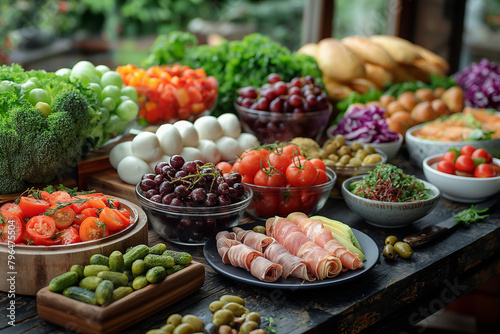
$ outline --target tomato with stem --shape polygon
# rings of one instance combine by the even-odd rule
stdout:
[[[282,195],[278,205],[278,214],[283,217],[285,217],[294,212],[298,212],[302,210],[301,206],[301,202],[300,193],[296,192],[284,192]]]
[[[271,170],[267,169],[260,169],[256,174],[253,181],[255,185],[271,187],[284,187],[286,184],[286,177],[282,174],[276,171]]]
[[[460,171],[468,173],[472,173],[475,167],[475,163],[471,156],[467,155],[460,155],[456,160],[455,164],[455,168]]]
[[[325,170],[319,169],[317,169],[317,174],[316,179],[314,183],[314,185],[319,185],[327,183],[329,180],[329,178]]]
[[[307,187],[313,185],[316,179],[317,175],[317,170],[315,166],[311,162],[306,160],[307,161],[301,161],[298,163],[293,163],[288,166],[286,172],[286,176],[288,180],[289,185],[296,187]]]
[[[486,163],[491,163],[493,158],[491,154],[488,153],[485,149],[481,148],[479,148],[474,151],[471,156],[474,160],[474,158],[481,159],[481,158],[485,160],[483,161]]]
[[[495,171],[491,165],[486,163],[480,163],[474,170],[474,177],[481,178],[485,178],[494,177],[496,176],[496,172]]]
[[[270,152],[267,158],[268,166],[283,174],[287,173],[286,172],[286,169],[290,164],[292,161],[291,157],[285,154],[280,153],[277,151],[273,151],[275,152]]]

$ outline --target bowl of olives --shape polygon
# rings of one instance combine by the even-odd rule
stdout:
[[[305,137],[320,140],[328,124],[332,109],[325,91],[316,83],[314,78],[310,76],[293,78],[290,82],[284,82],[279,75],[273,73],[268,76],[267,81],[262,87],[258,88],[251,86],[243,87],[238,90],[238,97],[235,103],[235,108],[241,121],[243,130],[255,135],[261,143],[285,142],[297,137]]]
[[[359,142],[346,142],[343,135],[337,135],[329,139],[323,144],[322,151],[322,158],[324,163],[336,173],[337,177],[337,181],[331,192],[331,197],[342,197],[342,183],[346,180],[352,177],[365,174],[387,161],[387,156],[382,150],[375,148],[370,144],[363,144]]]
[[[182,245],[204,245],[207,240],[214,237],[218,231],[236,226],[245,212],[252,199],[252,190],[241,183],[241,174],[233,173],[225,176],[214,164],[197,161],[185,161],[180,155],[173,155],[169,162],[161,162],[156,165],[154,173],[144,174],[136,187],[136,195],[154,230],[161,236],[171,242]]]

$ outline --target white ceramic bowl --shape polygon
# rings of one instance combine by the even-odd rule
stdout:
[[[466,145],[470,145],[479,148],[484,148],[495,157],[500,157],[500,137],[488,140],[453,142],[442,142],[433,140],[423,139],[414,136],[413,134],[425,124],[420,124],[407,130],[405,137],[406,146],[408,150],[410,158],[413,163],[421,167],[423,162],[426,157],[437,154],[446,152],[451,148],[456,148],[460,150],[460,148]]]
[[[427,180],[435,185],[441,190],[443,197],[447,198],[454,201],[466,203],[474,203],[482,201],[489,197],[494,195],[500,192],[500,176],[489,178],[481,178],[457,176],[440,172],[435,167],[441,158],[443,154],[435,154],[424,159],[423,164],[423,168],[424,174]],[[493,159],[495,164],[500,165],[500,159]]]
[[[347,206],[354,212],[365,219],[368,224],[378,227],[387,228],[398,228],[406,226],[417,220],[422,218],[432,211],[438,203],[441,193],[437,187],[426,181],[418,179],[417,180],[423,183],[433,196],[429,199],[412,202],[385,202],[372,200],[360,197],[352,193],[350,189],[352,183],[361,179],[366,175],[351,177],[342,183],[342,194]]]

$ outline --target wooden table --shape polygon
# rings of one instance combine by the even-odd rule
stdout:
[[[391,333],[408,330],[417,323],[485,282],[500,272],[500,204],[490,209],[490,217],[482,223],[457,228],[452,234],[424,248],[415,249],[414,257],[406,260],[399,258],[394,261],[386,261],[381,254],[385,237],[392,234],[401,238],[431,224],[436,223],[469,206],[441,198],[437,207],[426,217],[405,228],[390,230],[373,227],[349,210],[342,199],[330,199],[318,214],[342,221],[372,237],[379,247],[379,260],[376,266],[365,275],[351,282],[331,287],[313,290],[282,291],[277,289],[258,288],[234,281],[218,274],[208,265],[203,256],[201,247],[171,246],[175,249],[190,251],[198,262],[205,264],[206,276],[204,286],[197,292],[177,303],[157,313],[128,329],[126,333],[143,333],[150,329],[162,327],[169,315],[174,313],[198,315],[207,323],[210,318],[209,304],[224,294],[234,294],[246,298],[248,307],[266,317],[273,317],[276,321],[278,333],[363,333],[386,332]],[[5,292],[0,294],[0,329],[7,333],[66,333],[65,329],[53,325],[38,317],[34,297],[16,296],[16,327],[7,326],[6,308],[10,300]],[[394,163],[400,166],[407,173],[412,173],[422,178],[422,171],[399,157]],[[150,244],[164,242],[153,230],[149,230]],[[252,222],[246,216],[243,222]]]

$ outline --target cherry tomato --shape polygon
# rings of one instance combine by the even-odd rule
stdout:
[[[301,154],[300,149],[297,145],[293,144],[289,144],[281,148],[281,153],[293,159],[294,156],[299,155]]]
[[[293,160],[287,155],[282,153],[276,152],[270,152],[268,156],[268,163],[269,167],[271,167],[275,169],[279,172],[285,175],[286,169],[290,164]]]
[[[14,203],[4,203],[0,208],[0,212],[8,212],[14,214],[19,217],[20,221],[24,221],[24,214],[20,206]]]
[[[50,194],[50,200],[49,202],[51,206],[54,206],[58,204],[63,204],[69,202],[70,202],[73,200],[70,194],[65,191],[56,191]]]
[[[26,228],[29,235],[33,240],[36,245],[52,245],[57,243],[56,238],[56,226],[53,218],[43,215],[33,216],[27,223]]]
[[[49,202],[42,200],[23,196],[20,198],[19,205],[24,213],[24,217],[33,217],[38,215],[44,213],[46,209],[50,206]]]
[[[325,170],[319,169],[317,169],[317,175],[316,179],[314,183],[314,185],[318,185],[323,184],[329,181],[328,175],[327,175]]]
[[[259,170],[256,174],[253,182],[255,185],[273,187],[284,187],[286,184],[287,179],[284,175],[278,172],[274,171],[274,172],[268,169],[263,169],[265,170]]]
[[[311,162],[316,168],[317,169],[325,171],[326,170],[326,166],[322,159],[316,158],[312,158],[314,159],[310,159]]]
[[[494,169],[496,176],[500,176],[500,166],[494,163],[490,163],[490,166]]]
[[[121,230],[129,225],[130,221],[120,214],[117,210],[105,207],[107,208],[102,209],[99,215],[99,221],[103,222],[110,231],[116,231]]]
[[[247,175],[251,176],[253,178],[257,172],[262,168],[260,167],[266,167],[266,163],[261,154],[255,150],[254,150],[247,153],[242,157],[241,162],[239,168],[239,172],[242,176]]]
[[[216,167],[221,170],[223,174],[233,173],[232,167],[232,165],[227,162],[223,161],[217,163]]]
[[[74,225],[79,225],[77,226],[81,225],[81,224],[88,216],[82,213],[78,213],[80,214],[76,214],[75,217],[74,221]]]
[[[441,159],[442,160],[446,160],[452,163],[456,162],[455,161],[456,156],[455,152],[449,151],[445,153],[444,154]]]
[[[288,216],[290,213],[302,211],[301,204],[301,198],[300,193],[296,192],[293,193],[289,192],[291,193],[286,193],[284,194],[279,202],[278,207],[278,215],[284,217]]]
[[[101,209],[94,208],[90,207],[92,208],[87,208],[83,210],[82,210],[81,214],[86,215],[88,217],[93,217],[97,218],[99,215],[99,210]]]
[[[492,155],[488,153],[485,149],[479,148],[474,151],[471,156],[473,158],[480,158],[484,159],[484,162],[487,163],[491,163],[493,158],[492,159]]]
[[[485,163],[481,163],[475,168],[474,173],[474,177],[481,178],[485,178],[494,177],[496,174],[495,170],[493,168],[490,164]]]
[[[10,212],[0,212],[0,242],[7,243],[18,243],[22,240],[23,230],[23,223],[21,219],[15,214]]]
[[[441,160],[437,165],[437,170],[441,172],[454,175],[456,169],[454,164],[448,160]]]
[[[50,201],[50,193],[46,191],[42,190],[39,191],[28,195],[28,197],[33,198],[40,199],[44,200],[48,202]]]
[[[288,166],[286,172],[286,176],[288,180],[289,185],[296,187],[304,187],[311,186],[315,182],[317,175],[317,170],[315,166],[309,161],[303,161],[299,164],[292,163]]]
[[[253,208],[257,214],[261,217],[271,217],[276,215],[278,211],[279,199],[279,194],[265,194],[260,197],[256,198],[254,197],[250,205],[250,208]]]
[[[104,228],[106,225],[98,220],[98,218],[94,217],[88,217],[81,223],[79,233],[80,237],[82,241],[87,241],[100,239],[105,237],[109,235],[109,231],[108,228]]]
[[[59,229],[63,229],[69,227],[74,221],[75,217],[75,213],[73,209],[69,206],[67,206],[60,209],[59,209],[53,214],[50,216],[53,218],[57,228]]]
[[[468,155],[461,155],[456,159],[455,166],[457,170],[465,172],[470,173],[474,170],[475,164],[472,158]]]
[[[66,229],[61,231],[60,240],[61,238],[61,244],[65,245],[70,244],[81,242],[80,238],[79,233],[76,228],[72,227],[70,227]]]
[[[462,147],[460,151],[460,155],[462,155],[471,156],[476,149],[474,146],[468,145],[466,145]]]
[[[306,214],[310,214],[312,212],[319,200],[320,195],[316,192],[305,190],[301,192],[301,209],[300,211]]]

